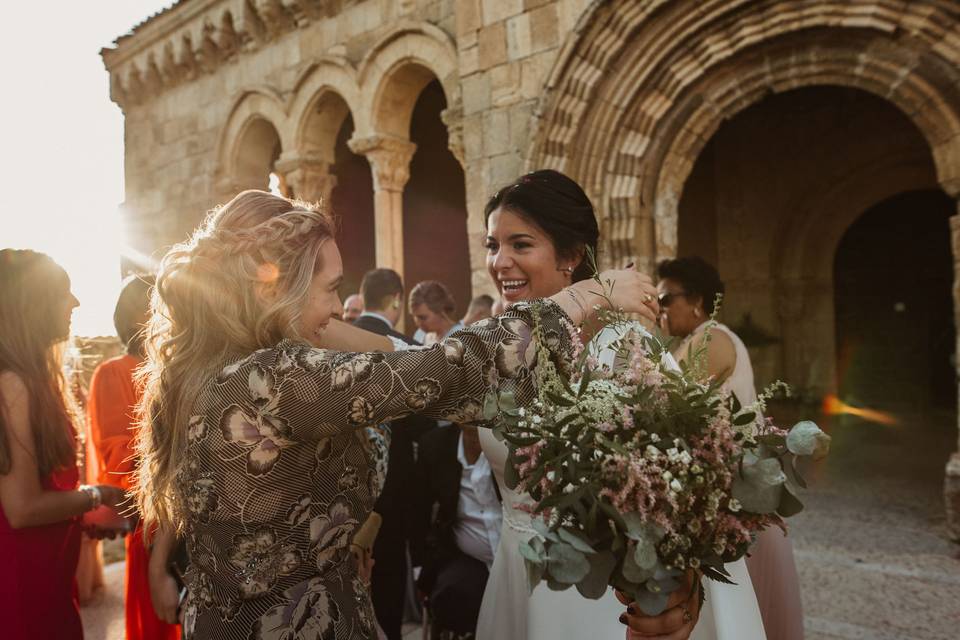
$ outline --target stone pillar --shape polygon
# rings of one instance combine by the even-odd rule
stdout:
[[[960,442],[958,442],[958,451],[953,453],[946,467],[945,486],[944,490],[948,532],[953,539],[960,541]],[[960,214],[950,217],[951,239],[955,269],[953,292],[954,304],[955,326],[960,328]],[[960,363],[960,339],[955,349],[957,349],[957,362]]]
[[[415,143],[397,137],[379,134],[363,138],[353,138],[347,143],[354,153],[365,156],[370,163],[373,175],[374,189],[376,253],[376,267],[394,269],[403,279],[403,189],[410,176],[409,164],[416,149]]]
[[[330,172],[331,163],[313,154],[283,154],[275,164],[275,169],[278,174],[282,175],[293,197],[310,202],[321,202],[324,206],[329,207],[332,192],[337,183],[337,177]]]

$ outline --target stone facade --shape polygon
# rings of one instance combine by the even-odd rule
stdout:
[[[296,0],[184,0],[138,26],[102,54],[111,76],[111,93],[126,115],[126,215],[133,246],[147,255],[184,237],[208,208],[244,188],[265,188],[272,172],[290,194],[309,199],[327,199],[348,186],[338,180],[336,138],[350,118],[349,150],[365,158],[372,173],[376,264],[405,271],[404,194],[417,148],[410,135],[412,114],[424,88],[438,81],[447,107],[440,113],[449,150],[463,171],[469,279],[474,293],[491,291],[484,266],[482,206],[490,194],[525,170],[552,166],[579,180],[596,203],[602,226],[604,266],[634,261],[647,268],[686,247],[710,247],[740,298],[731,311],[756,309],[755,321],[779,341],[778,354],[756,353],[763,378],[778,375],[821,394],[834,388],[832,253],[852,220],[881,199],[903,190],[935,187],[955,201],[960,195],[960,6],[953,0]],[[739,153],[720,128],[749,110],[772,95],[825,86],[857,90],[890,107],[870,106],[867,119],[849,118],[864,135],[822,158],[832,169],[766,218],[736,213],[778,203],[772,187],[741,198],[729,180],[751,180],[726,162],[711,168],[700,161],[702,153]],[[960,458],[948,466],[948,501],[955,535],[960,538]],[[891,147],[884,123],[899,118]],[[958,226],[953,224],[954,255],[960,257]],[[710,190],[721,178],[726,190]],[[757,233],[737,235],[744,225]]]

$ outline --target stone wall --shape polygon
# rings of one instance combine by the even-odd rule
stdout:
[[[114,99],[126,113],[126,218],[133,246],[148,255],[186,236],[209,207],[248,187],[264,188],[272,170],[296,197],[327,200],[338,181],[333,167],[337,134],[349,112],[355,127],[347,146],[370,161],[374,190],[376,264],[404,271],[403,196],[416,146],[409,140],[410,118],[421,90],[438,79],[448,107],[441,114],[450,149],[464,169],[471,279],[474,294],[492,289],[484,267],[482,206],[491,193],[524,170],[552,166],[582,183],[597,205],[603,237],[602,266],[634,261],[646,268],[677,253],[683,192],[700,156],[722,124],[773,93],[826,85],[855,88],[897,108],[918,132],[928,162],[925,166],[869,165],[855,181],[839,188],[834,174],[821,185],[824,210],[861,212],[872,205],[870,180],[882,187],[935,177],[936,186],[954,200],[960,195],[960,8],[954,0],[711,0],[182,0],[103,51]],[[772,324],[813,310],[814,323],[782,323],[783,355],[760,366],[785,369],[793,379],[830,379],[815,359],[830,358],[824,328],[832,319],[823,272],[807,271],[807,257],[831,245],[812,232],[820,219],[804,212],[795,199],[789,204],[796,218],[783,228],[752,218],[743,221],[779,242],[779,266],[767,258],[748,261],[748,274],[731,273],[731,287],[750,294],[759,321]],[[723,189],[699,194],[700,202],[716,203],[717,257],[726,272],[734,269],[743,252],[722,226],[741,207]],[[721,136],[715,150],[736,157],[749,149],[731,147]],[[759,210],[786,194],[767,194],[749,205]],[[779,278],[775,292],[753,284],[753,278]],[[753,179],[729,168],[724,181]],[[741,170],[758,159],[739,158]]]

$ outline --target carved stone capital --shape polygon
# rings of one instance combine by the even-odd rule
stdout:
[[[364,155],[370,163],[373,171],[374,185],[376,191],[390,191],[401,192],[410,176],[409,165],[417,146],[408,140],[397,137],[378,134],[364,138],[353,138],[348,141],[348,145],[353,152],[359,155]]]
[[[454,104],[441,112],[440,115],[442,121],[447,128],[448,134],[448,148],[463,168],[465,166],[465,159],[463,135],[463,114],[462,105],[458,104]]]
[[[331,194],[337,183],[337,177],[330,172],[331,164],[319,157],[311,154],[283,156],[275,163],[275,170],[283,176],[294,197],[311,202],[320,202],[328,204]]]

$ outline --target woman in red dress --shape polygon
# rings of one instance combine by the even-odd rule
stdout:
[[[47,256],[32,251],[4,249],[0,251],[0,568],[0,616],[5,640],[48,638],[74,640],[84,637],[77,604],[75,576],[81,533],[78,517],[103,503],[115,507],[123,498],[123,492],[115,487],[78,485],[77,436],[58,356],[69,333],[71,310],[78,305],[66,273]]]
[[[134,276],[126,281],[121,291],[114,315],[114,323],[119,337],[126,346],[126,354],[102,363],[93,374],[87,406],[91,437],[98,454],[99,466],[99,482],[115,485],[125,491],[131,488],[131,474],[135,466],[135,453],[132,447],[135,421],[134,415],[140,395],[133,373],[143,360],[143,339],[141,330],[149,315],[149,297],[153,282],[151,278],[142,278]],[[127,640],[177,640],[180,626],[168,624],[157,617],[152,603],[148,578],[149,551],[145,546],[142,524],[126,540],[125,613]]]

